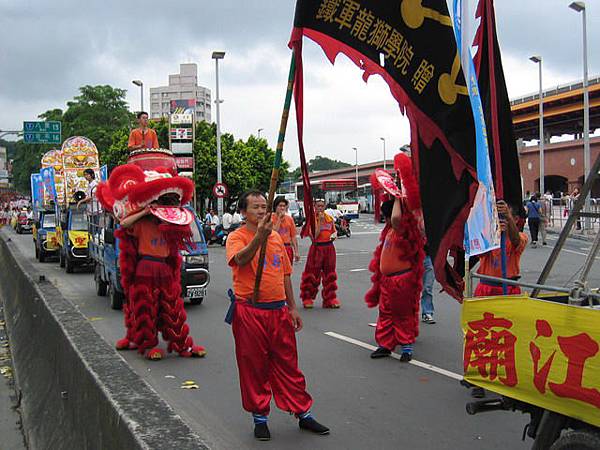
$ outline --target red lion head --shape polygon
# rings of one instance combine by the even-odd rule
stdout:
[[[168,194],[175,194],[179,196],[181,205],[188,203],[192,198],[194,187],[193,181],[179,176],[173,176],[169,170],[161,167],[145,171],[135,164],[127,164],[115,168],[107,182],[100,183],[97,189],[97,198],[104,208],[113,212],[117,219],[120,220],[142,209],[156,201],[162,196]]]

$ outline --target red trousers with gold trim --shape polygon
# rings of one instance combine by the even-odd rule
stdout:
[[[294,251],[292,246],[290,245],[292,244],[285,244],[285,249],[289,259],[290,263],[293,264],[294,260]]]
[[[380,286],[379,314],[376,327],[375,338],[378,345],[392,351],[398,345],[414,343],[419,331],[419,314],[420,292],[414,279],[415,275],[411,270],[400,275],[381,277]]]
[[[161,332],[164,340],[168,342],[167,351],[184,352],[194,345],[193,340],[189,333],[189,327],[186,323],[187,318],[181,294],[181,286],[179,280],[174,280],[171,269],[165,262],[145,259],[142,257],[137,264],[134,278],[129,287],[128,304],[124,308],[127,331],[127,338],[136,344],[140,353],[158,346],[158,333]]]
[[[336,250],[332,242],[324,245],[313,243],[310,247],[304,271],[302,275],[300,290],[300,296],[303,301],[312,301],[316,298],[321,280],[323,284],[322,293],[324,308],[338,301],[337,296]]]
[[[238,367],[243,408],[249,412],[262,415],[269,415],[271,398],[274,397],[277,407],[284,411],[299,414],[309,411],[313,400],[306,390],[306,384],[304,376],[298,367],[297,351],[295,333],[287,307],[274,310],[264,310],[255,308],[243,301],[237,301],[232,326],[235,343],[236,358]]]

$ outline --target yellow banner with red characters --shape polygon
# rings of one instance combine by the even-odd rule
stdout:
[[[69,238],[74,248],[87,248],[89,240],[89,233],[86,231],[76,231],[72,230],[68,232]]]
[[[522,296],[465,299],[462,313],[462,325],[464,336],[464,371],[466,380],[485,389],[587,422],[600,427],[600,310],[566,305]]]
[[[46,237],[46,242],[45,249],[50,251],[55,250],[58,248],[58,242],[57,233],[53,231],[48,231]]]

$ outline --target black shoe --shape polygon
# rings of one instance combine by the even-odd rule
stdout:
[[[321,435],[326,435],[330,433],[330,429],[326,427],[317,422],[313,417],[307,417],[309,418],[299,419],[299,427],[304,430],[305,430]]]
[[[270,431],[269,430],[266,422],[264,423],[259,423],[255,424],[254,433],[255,438],[261,441],[267,441],[271,439]]]
[[[473,398],[477,398],[480,399],[485,397],[485,391],[484,389],[480,387],[474,386],[471,390],[471,395]]]
[[[400,362],[410,362],[412,359],[412,353],[407,352],[403,352],[400,357]]]
[[[379,347],[374,351],[372,352],[370,356],[372,359],[376,359],[385,357],[389,357],[391,354],[391,350],[388,349],[384,347]]]

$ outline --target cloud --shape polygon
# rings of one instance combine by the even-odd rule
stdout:
[[[211,58],[212,50],[223,50],[228,53],[220,65],[221,94],[225,101],[222,106],[222,129],[244,139],[264,127],[263,135],[275,146],[285,90],[290,54],[287,44],[293,20],[295,0],[181,0],[177,2],[116,0],[57,0],[50,3],[42,0],[0,0],[0,81],[0,129],[19,128],[23,120],[30,120],[49,108],[62,107],[86,84],[108,84],[128,90],[127,99],[134,110],[139,103],[139,89],[131,84],[131,79],[143,79],[147,100],[150,87],[167,84],[169,74],[178,72],[180,62],[198,63],[200,84],[214,90],[214,62]],[[332,67],[317,46],[308,41],[305,45],[305,143],[308,158],[320,154],[354,163],[353,146],[358,148],[359,163],[382,159],[383,144],[379,137],[385,137],[388,156],[409,141],[408,125],[381,79],[374,77],[364,84],[360,71],[342,55]],[[527,59],[534,53],[544,57],[544,87],[581,79],[581,16],[568,9],[567,0],[497,0],[495,5],[508,89],[512,97],[538,91],[537,67]],[[600,9],[590,4],[588,14],[588,40],[590,47],[590,76],[600,72],[600,54],[595,46],[600,40]],[[292,166],[299,164],[293,114],[288,125],[285,153]]]

